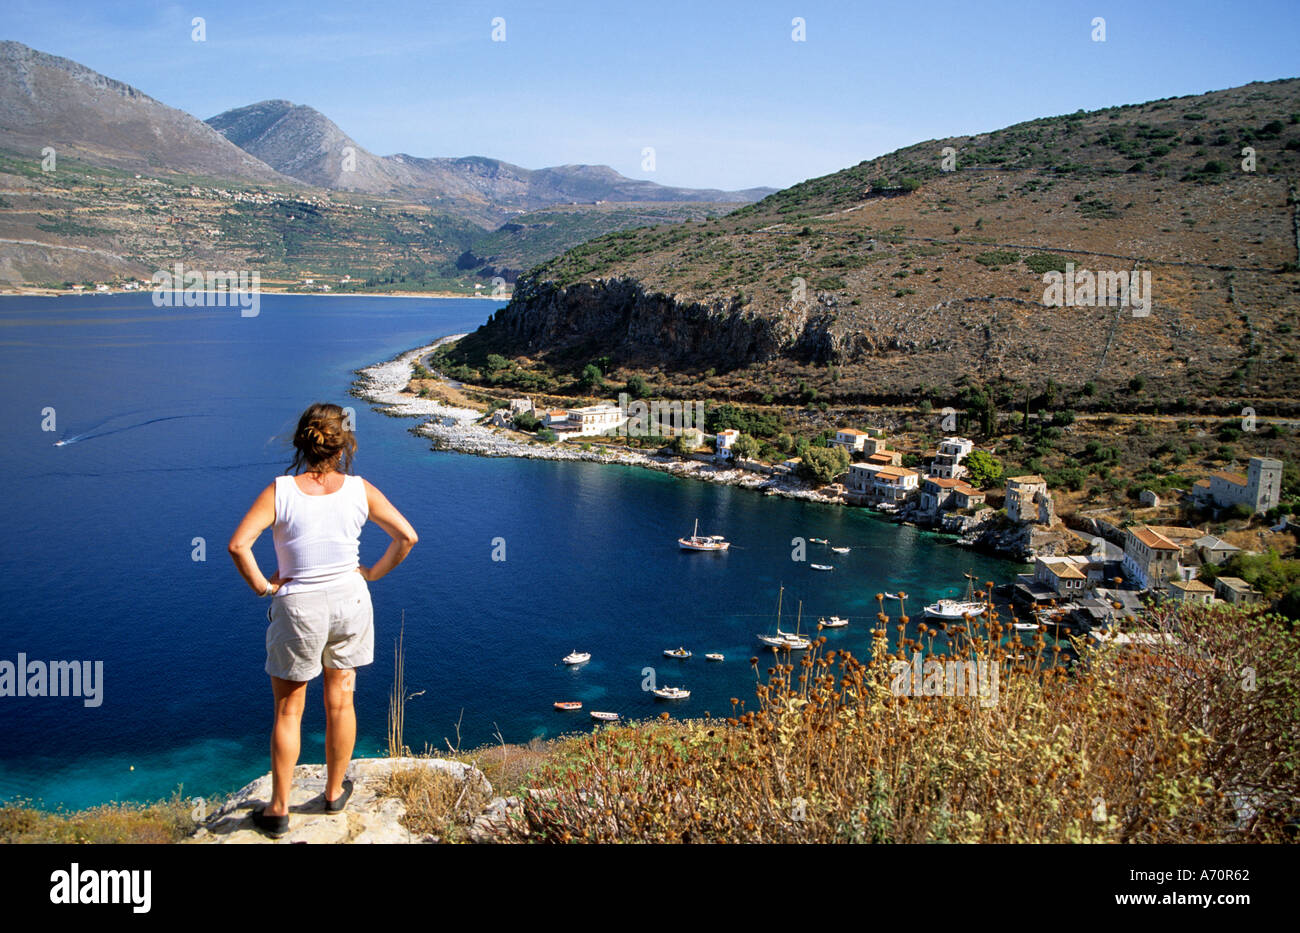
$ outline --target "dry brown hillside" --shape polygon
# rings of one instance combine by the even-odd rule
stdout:
[[[685,389],[741,400],[820,398],[834,405],[928,399],[940,405],[972,382],[1012,399],[1049,381],[1077,392],[1087,386],[1097,408],[1219,409],[1249,403],[1262,412],[1296,411],[1296,311],[1300,306],[1300,241],[1294,183],[1300,171],[1300,80],[1291,79],[1187,97],[1038,120],[983,135],[928,142],[798,185],[708,223],[641,229],[598,238],[532,270],[520,280],[511,304],[458,348],[459,361],[482,367],[489,351],[522,360],[558,389],[593,359],[648,375],[652,390],[674,395]],[[1131,307],[1044,307],[1044,272],[1067,268],[1095,273],[1148,272],[1151,284],[1149,315],[1135,316]],[[1135,380],[1146,388],[1138,399],[1130,389]],[[956,163],[944,171],[945,146]]]

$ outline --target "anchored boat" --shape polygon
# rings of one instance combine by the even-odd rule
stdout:
[[[974,577],[967,572],[968,585],[965,599],[961,600],[947,598],[939,600],[925,608],[925,616],[946,621],[959,621],[968,616],[978,616],[984,613],[987,607],[984,603],[975,599],[974,588]]]
[[[652,691],[657,698],[669,700],[677,700],[689,698],[691,692],[683,688],[666,686]]]
[[[694,530],[691,536],[678,539],[679,546],[683,549],[699,551],[724,551],[729,548],[729,544],[722,535],[702,536],[698,535],[698,518],[694,526]]]

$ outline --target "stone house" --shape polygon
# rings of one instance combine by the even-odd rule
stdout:
[[[1179,566],[1180,546],[1163,535],[1147,526],[1134,526],[1126,530],[1123,567],[1126,575],[1143,588],[1163,588],[1168,581],[1180,579]]]

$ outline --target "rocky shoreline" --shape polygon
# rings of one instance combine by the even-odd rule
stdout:
[[[844,503],[842,495],[814,490],[794,477],[762,475],[751,471],[625,449],[614,450],[589,439],[593,446],[588,451],[572,444],[520,440],[490,426],[477,423],[484,413],[472,409],[460,408],[402,393],[409,381],[412,364],[440,346],[465,335],[451,335],[429,345],[408,351],[391,360],[358,370],[352,393],[391,416],[425,419],[412,432],[429,439],[434,448],[482,456],[592,462],[636,466],[680,477],[756,490],[771,495],[827,503]]]
[[[716,464],[600,445],[595,438],[587,439],[590,449],[563,442],[550,443],[520,439],[479,421],[484,413],[473,409],[453,407],[434,400],[415,397],[403,392],[410,380],[412,364],[424,358],[436,348],[465,336],[459,333],[402,353],[390,360],[359,370],[351,392],[389,416],[424,419],[410,431],[431,441],[433,448],[487,457],[510,457],[564,461],[579,461],[634,466],[689,479],[755,490],[765,494],[828,504],[847,504],[844,495],[832,489],[818,490],[789,475],[766,475],[749,470],[722,467]],[[1028,560],[1044,544],[1042,531],[1034,535],[1021,529],[1004,530],[989,522],[958,543],[977,551],[1012,560]],[[929,524],[913,522],[929,529]]]

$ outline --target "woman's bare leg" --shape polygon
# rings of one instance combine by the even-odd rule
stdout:
[[[356,720],[353,700],[355,691],[356,669],[334,669],[326,667],[324,671],[324,697],[326,713],[326,743],[327,779],[325,795],[327,801],[335,800],[342,794],[344,777],[354,748],[356,729]]]
[[[272,771],[272,798],[264,813],[269,816],[287,816],[293,773],[299,755],[301,720],[304,708],[307,682],[290,681],[271,676],[275,704],[275,708],[271,747]]]

